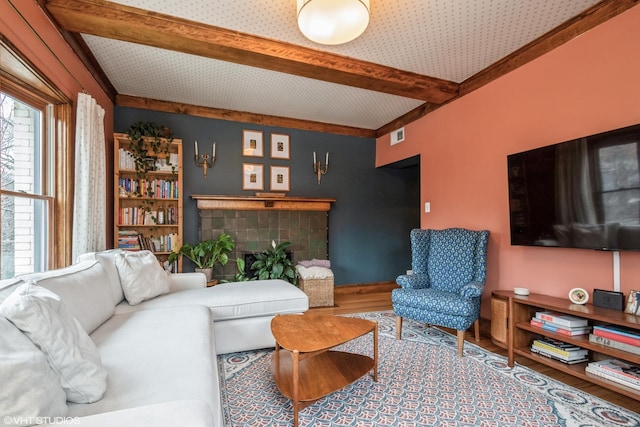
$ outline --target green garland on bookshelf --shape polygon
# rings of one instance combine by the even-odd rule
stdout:
[[[155,158],[150,159],[150,153],[157,157],[162,156],[166,159],[166,163],[171,166],[171,172],[174,176],[176,172],[176,166],[170,162],[170,149],[173,138],[172,132],[168,127],[159,125],[153,122],[136,122],[130,126],[127,132],[127,136],[130,142],[129,151],[134,161],[137,178],[146,178],[149,172],[155,170]],[[153,188],[146,188],[140,196],[149,197],[153,197]]]
[[[156,170],[155,162],[159,157],[164,157],[166,164],[171,167],[171,175],[175,180],[176,172],[176,165],[170,161],[171,153],[171,145],[173,141],[173,134],[169,128],[152,122],[144,122],[140,121],[131,125],[127,132],[127,137],[130,142],[128,151],[134,163],[136,175],[139,180],[146,183],[144,188],[139,187],[135,192],[135,196],[142,198],[140,207],[148,212],[152,212],[152,208],[155,203],[152,199],[155,197],[155,186],[151,183],[155,182],[147,177],[149,173]],[[158,218],[153,217],[153,220],[158,222]]]

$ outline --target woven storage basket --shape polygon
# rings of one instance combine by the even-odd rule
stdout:
[[[304,291],[309,297],[309,307],[334,306],[334,277],[329,278],[321,279],[305,279],[299,278],[299,283],[300,289]]]

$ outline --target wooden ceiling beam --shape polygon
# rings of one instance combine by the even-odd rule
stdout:
[[[457,83],[393,68],[369,62],[226,29],[101,0],[49,0],[46,5],[48,11],[64,30],[114,39],[211,58],[364,89],[440,104],[457,96],[459,87]]]
[[[375,130],[339,125],[320,122],[259,114],[179,103],[125,95],[117,95],[115,105],[124,107],[143,109],[215,119],[288,128],[368,138],[375,138]]]

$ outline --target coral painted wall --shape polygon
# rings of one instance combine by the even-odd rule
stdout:
[[[490,230],[487,285],[482,317],[489,317],[489,300],[492,290],[526,286],[533,292],[565,297],[572,287],[583,287],[590,292],[595,288],[613,290],[613,258],[611,253],[586,250],[510,246],[506,159],[509,154],[640,123],[640,6],[637,6],[524,66],[406,126],[404,142],[391,146],[389,135],[377,139],[376,165],[380,166],[419,154],[421,159],[421,211],[425,202],[431,202],[431,213],[421,213],[421,228],[445,228],[455,226]],[[640,253],[624,251],[621,255],[621,290],[627,294],[630,289],[640,289]]]

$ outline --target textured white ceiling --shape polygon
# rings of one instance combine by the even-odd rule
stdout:
[[[372,0],[370,26],[360,38],[341,46],[322,46],[306,40],[296,26],[296,0],[116,0],[114,2],[343,55],[447,80],[461,82],[595,4],[597,0]],[[371,129],[377,129],[423,103],[414,100],[195,56],[91,36],[83,36],[118,93],[211,107],[310,120]]]

